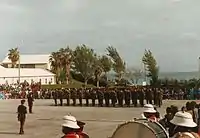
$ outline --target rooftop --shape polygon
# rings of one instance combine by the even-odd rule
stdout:
[[[35,55],[37,54],[31,55],[22,55],[24,54],[20,55],[20,63],[23,64],[40,64],[49,63],[50,54],[45,54]],[[8,57],[7,55],[6,57],[2,62],[2,64],[10,64],[11,62],[11,61]]]
[[[20,71],[20,76],[23,77],[31,77],[35,76],[33,77],[39,76],[37,77],[48,76],[52,76],[56,75],[52,73],[51,72],[44,69],[35,68],[33,69],[25,68],[21,68]],[[12,77],[10,78],[17,77],[18,77],[19,73],[18,75],[19,71],[18,68],[5,68],[1,66],[0,67],[0,77],[2,78],[6,77],[4,78],[8,77],[6,78]]]

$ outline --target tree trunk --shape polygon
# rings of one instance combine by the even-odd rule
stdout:
[[[99,88],[99,80],[95,81],[97,82],[97,86],[96,84],[97,88]]]
[[[107,72],[105,72],[106,83],[108,81]]]
[[[68,86],[69,82],[70,72],[70,65],[67,64],[66,67],[66,83]]]
[[[88,80],[86,78],[84,82],[85,88],[87,86]]]
[[[57,68],[56,75],[56,84],[59,84],[60,78],[60,70],[61,69]]]

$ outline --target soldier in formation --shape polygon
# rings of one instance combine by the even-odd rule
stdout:
[[[66,102],[64,102],[65,105],[70,106],[70,105],[77,106],[83,106],[83,103],[85,103],[85,106],[91,106],[96,107],[94,106],[104,107],[102,106],[109,107],[121,107],[125,106],[128,107],[135,106],[133,107],[141,106],[143,107],[145,103],[144,101],[146,100],[146,103],[153,104],[158,106],[161,107],[162,103],[163,96],[164,90],[162,89],[142,88],[115,88],[111,89],[107,88],[99,88],[91,89],[93,88],[86,89],[80,88],[82,89],[70,89],[64,88],[66,89],[62,89],[48,90],[48,92],[51,92],[52,97],[54,100],[55,106],[59,105],[58,104],[58,99],[60,102],[60,106],[63,106],[63,99],[66,99]]]

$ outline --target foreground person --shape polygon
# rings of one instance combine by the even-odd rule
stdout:
[[[88,134],[87,134],[83,131],[85,124],[85,123],[81,121],[77,121],[77,123],[80,128],[77,130],[76,131],[76,132],[79,136],[81,138],[89,138]]]
[[[141,115],[143,119],[148,119],[152,121],[156,121],[156,123],[159,119],[155,116],[157,115],[157,111],[154,109],[153,105],[149,104],[145,104],[147,105],[144,105],[144,110],[142,115]]]
[[[76,134],[76,131],[81,128],[78,126],[76,118],[73,116],[67,115],[69,116],[65,116],[64,119],[64,123],[62,125],[62,131],[65,135],[61,138],[80,138],[78,134]]]
[[[193,120],[193,118],[191,114],[186,112],[184,112],[180,111],[182,112],[177,112],[174,117],[170,122],[173,126],[169,129],[169,135],[170,137],[175,136],[178,134],[176,133],[185,132],[183,133],[188,132],[195,132],[195,127],[197,127],[197,125]]]
[[[21,100],[21,105],[18,106],[17,110],[18,116],[18,120],[20,123],[20,130],[19,134],[22,134],[20,135],[24,134],[24,126],[27,112],[27,109],[25,105],[24,107],[25,100]]]

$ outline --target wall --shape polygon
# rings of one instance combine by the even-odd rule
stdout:
[[[55,77],[53,76],[44,77],[40,76],[42,77],[22,77],[20,78],[20,82],[24,82],[25,80],[30,84],[32,80],[35,82],[39,82],[41,79],[41,83],[44,84],[49,84],[50,80],[51,81],[53,82],[50,84],[55,84]],[[14,77],[16,78],[0,78],[0,84],[5,84],[7,80],[8,85],[9,84],[17,83],[18,78]]]

